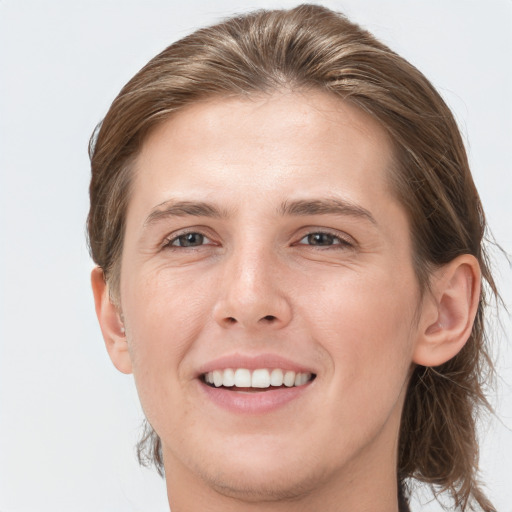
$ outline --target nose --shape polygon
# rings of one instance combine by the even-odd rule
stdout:
[[[284,279],[277,263],[268,252],[264,255],[263,251],[249,255],[245,252],[226,261],[222,281],[219,287],[219,293],[217,302],[214,308],[214,318],[219,325],[224,328],[238,328],[253,329],[262,328],[281,329],[287,326],[292,318],[292,308],[289,298],[285,292]]]

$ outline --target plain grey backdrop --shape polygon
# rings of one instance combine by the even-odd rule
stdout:
[[[88,138],[123,84],[152,56],[188,32],[234,13],[264,7],[292,7],[298,2],[251,0],[183,1],[159,0],[0,0],[0,463],[0,512],[158,512],[168,510],[163,481],[153,472],[138,467],[133,450],[142,417],[132,378],[118,373],[108,359],[94,314],[88,276],[92,267],[84,237],[88,200],[89,170],[87,152]],[[454,111],[466,141],[474,176],[495,236],[505,249],[512,253],[512,2],[508,0],[344,0],[322,2],[362,24],[427,74]],[[498,418],[482,424],[482,476],[499,511],[512,512],[512,323],[505,313],[494,344],[500,379],[492,399]],[[495,251],[499,283],[506,303],[512,308],[512,279],[509,264]],[[413,510],[439,511],[438,504],[415,504]]]

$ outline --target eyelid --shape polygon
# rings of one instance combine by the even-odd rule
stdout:
[[[353,237],[346,233],[335,229],[314,226],[305,228],[302,230],[298,237],[298,241],[292,245],[310,245],[311,247],[323,247],[306,244],[299,243],[306,237],[313,234],[327,234],[339,240],[340,243],[333,244],[332,246],[322,246],[324,247],[341,246],[349,246],[353,247],[357,246],[357,242]],[[210,243],[205,243],[199,246],[189,247],[191,249],[197,248],[208,245],[217,245],[215,241],[215,237],[211,234],[211,230],[202,226],[190,226],[192,227],[183,228],[167,235],[160,244],[161,248],[174,248],[187,249],[187,247],[173,246],[172,244],[180,237],[188,234],[195,233],[199,234],[205,237]]]
[[[201,227],[193,226],[194,227],[185,228],[171,233],[165,237],[161,244],[161,248],[193,249],[208,245],[214,245],[210,243],[204,243],[199,246],[185,247],[181,247],[173,244],[177,239],[183,236],[190,234],[199,234],[209,241],[215,243],[212,236],[207,229]]]
[[[338,239],[340,243],[334,244],[330,246],[324,246],[323,247],[344,246],[349,246],[354,247],[357,245],[357,241],[351,236],[346,233],[334,229],[315,227],[311,227],[299,235],[299,239],[296,245],[308,245],[312,247],[321,247],[323,246],[319,246],[314,246],[310,244],[305,244],[300,243],[303,239],[311,235],[316,234],[326,234]]]

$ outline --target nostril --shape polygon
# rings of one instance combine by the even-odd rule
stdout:
[[[227,317],[226,319],[227,323],[232,324],[236,323],[238,321],[233,317]]]
[[[265,315],[267,316],[263,317],[263,320],[265,320],[269,322],[271,322],[277,319],[276,318],[276,317],[272,315]]]

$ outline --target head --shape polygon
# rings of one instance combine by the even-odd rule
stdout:
[[[484,214],[469,169],[464,146],[455,121],[444,101],[420,72],[366,32],[343,17],[319,6],[303,6],[287,11],[259,11],[198,31],[174,44],[150,61],[121,91],[92,139],[90,152],[92,166],[91,197],[88,230],[92,256],[119,321],[120,341],[123,318],[127,329],[128,358],[137,361],[137,325],[130,330],[129,299],[140,291],[131,279],[129,216],[137,210],[139,192],[151,173],[159,151],[168,144],[179,162],[180,148],[187,148],[187,139],[180,138],[195,126],[211,126],[236,141],[239,133],[243,146],[244,119],[253,130],[270,118],[272,127],[290,115],[291,133],[305,119],[312,132],[295,134],[285,145],[301,141],[304,148],[317,132],[323,135],[310,145],[326,154],[340,142],[333,133],[340,122],[345,140],[362,155],[371,154],[371,147],[378,149],[367,162],[367,168],[382,167],[377,196],[370,195],[368,181],[356,182],[355,175],[343,174],[345,181],[356,185],[348,189],[357,200],[360,191],[366,201],[396,205],[396,217],[388,217],[400,227],[404,261],[410,260],[411,275],[401,275],[411,291],[393,311],[404,310],[409,321],[402,332],[429,331],[418,346],[401,345],[404,366],[391,369],[401,374],[404,387],[395,389],[399,412],[396,474],[402,485],[411,477],[448,490],[462,509],[473,499],[485,510],[492,509],[476,483],[477,449],[475,426],[475,408],[486,403],[482,390],[488,366],[484,330],[485,293],[480,292],[480,279],[492,293],[496,292],[482,245],[485,228]],[[470,282],[468,293],[478,296],[468,309],[466,326],[450,330],[452,315],[450,293],[446,293],[449,280]],[[280,177],[280,183],[289,183],[289,190],[314,189],[317,182],[334,191],[341,181],[329,182],[335,171],[319,176],[297,173]],[[162,441],[150,426],[143,447],[161,470],[162,466]],[[267,190],[256,188],[259,194],[268,193],[268,200],[255,199],[254,212],[260,212],[259,224],[271,223],[263,214],[277,187],[275,183]],[[211,189],[198,189],[217,198],[228,188],[231,179],[214,174]],[[284,154],[278,151],[273,155],[267,151],[269,175],[261,174],[269,184],[278,171],[273,164]],[[232,188],[237,192],[248,190],[242,168]],[[221,299],[211,305],[212,316],[232,320],[235,316],[219,312]],[[280,134],[262,131],[262,143],[267,149]],[[267,324],[291,315],[283,305],[280,314],[267,313]],[[336,301],[336,294],[319,291],[314,301]],[[446,306],[447,313],[425,320],[429,304],[438,312]],[[228,194],[221,197],[227,209],[237,207]],[[195,183],[206,186],[209,176],[197,175]],[[401,293],[397,287],[394,294],[381,296],[386,303]],[[180,173],[169,183],[180,191]],[[313,165],[314,158],[306,149],[302,158]],[[211,285],[240,286],[224,279]],[[301,324],[290,321],[284,328],[298,329]],[[277,283],[299,282],[297,275],[288,281],[283,277]],[[337,156],[348,162],[353,154],[342,153]],[[324,169],[333,169],[329,163],[317,158]],[[193,169],[184,178],[188,187],[193,173]],[[391,286],[381,281],[383,295]],[[267,260],[268,269],[279,263]],[[235,124],[238,130],[222,132]],[[201,339],[200,329],[191,338]],[[120,370],[132,371],[129,363]],[[190,156],[198,152],[190,145]],[[106,307],[97,299],[98,309]]]

